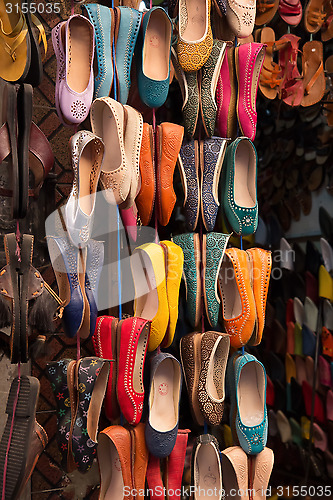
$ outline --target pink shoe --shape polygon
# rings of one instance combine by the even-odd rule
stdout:
[[[136,203],[135,205],[135,201],[132,206],[130,208],[124,209],[120,209],[120,213],[122,221],[128,235],[131,237],[132,241],[136,242],[137,238],[137,217],[138,213]]]
[[[233,59],[234,47],[227,47],[226,49],[219,76],[216,91],[217,115],[216,122],[220,137],[234,139],[236,136],[236,115],[235,110],[236,94],[235,90],[236,86],[234,71]]]
[[[80,15],[73,15],[66,22],[62,22],[52,29],[52,41],[57,62],[57,73],[55,93],[55,102],[58,115],[64,125],[73,125],[82,123],[88,116],[93,97],[93,87],[94,83],[93,68],[93,61],[95,45],[94,38],[94,28],[91,22],[86,18]]]
[[[292,26],[296,26],[300,23],[302,16],[302,5],[300,0],[280,0],[278,10],[281,17],[286,23]]]
[[[236,106],[238,120],[242,135],[249,138],[253,141],[255,139],[257,122],[256,101],[259,79],[265,55],[265,48],[264,44],[252,42],[254,43],[243,44],[235,47],[235,62],[238,85],[237,105]]]

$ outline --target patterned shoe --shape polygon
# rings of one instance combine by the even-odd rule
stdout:
[[[200,165],[201,169],[201,214],[203,223],[207,231],[213,231],[215,224],[219,206],[220,204],[218,198],[218,188],[222,166],[227,145],[227,140],[219,137],[213,137],[200,142],[200,158],[203,159],[203,164]]]
[[[212,327],[216,327],[218,323],[220,304],[220,299],[218,293],[218,277],[222,261],[230,235],[229,235],[228,235],[213,232],[203,235],[203,244],[202,257],[204,276],[203,284],[204,290],[204,299],[207,317],[209,322]]]
[[[248,489],[248,457],[241,447],[237,446],[231,446],[221,452],[221,458],[223,478],[223,486],[227,496],[231,496],[231,492],[236,487],[236,491],[240,491],[244,492],[240,498],[242,500],[249,500]]]
[[[96,455],[97,441],[97,432],[101,408],[105,393],[109,374],[110,362],[94,357],[88,357],[79,359],[76,365],[76,384],[78,388],[77,408],[76,414],[73,418],[72,441],[72,450],[75,462],[80,472],[84,473],[89,470]]]
[[[173,237],[173,242],[182,248],[184,256],[184,273],[183,275],[185,280],[186,290],[187,315],[191,325],[194,329],[199,324],[201,317],[201,289],[200,266],[200,248],[199,235],[196,233],[187,233]]]
[[[234,47],[227,47],[226,50],[221,67],[216,90],[217,115],[216,120],[220,137],[234,139],[237,135],[236,101],[236,77],[234,65]]]
[[[85,275],[85,293],[87,301],[85,308],[85,316],[87,311],[89,311],[88,317],[89,321],[86,328],[86,337],[80,334],[81,338],[89,338],[94,334],[95,330],[98,313],[98,287],[104,261],[104,243],[96,240],[90,239],[87,248],[86,272]]]
[[[140,154],[139,166],[141,178],[141,185],[140,190],[136,198],[136,203],[142,224],[146,226],[150,222],[152,215],[154,206],[156,187],[155,171],[154,167],[153,158],[155,149],[154,140],[154,136],[152,126],[147,123],[143,123],[143,130]]]
[[[178,163],[184,194],[184,198],[185,216],[187,228],[191,231],[195,230],[197,226],[199,215],[200,192],[199,189],[199,146],[198,141],[194,140],[188,141],[184,139],[178,158]]]
[[[200,354],[201,352],[201,365],[198,384],[198,395],[199,407],[206,422],[212,425],[217,425],[221,422],[223,415],[225,394],[224,385],[225,374],[230,344],[230,340],[229,335],[216,332],[204,332],[201,337]]]
[[[246,38],[252,34],[254,27],[256,12],[256,0],[251,0],[247,1],[241,0],[226,0],[226,16],[228,24],[236,37],[241,38]]]

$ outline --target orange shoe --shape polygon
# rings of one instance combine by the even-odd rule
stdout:
[[[152,126],[147,123],[143,123],[143,131],[141,147],[139,164],[141,179],[141,185],[140,190],[136,198],[136,203],[141,221],[143,225],[148,225],[151,219],[153,211],[156,187],[155,174],[153,162],[153,154],[154,148]]]
[[[265,324],[265,317],[266,305],[269,283],[271,273],[272,261],[271,252],[260,248],[252,248],[246,251],[249,257],[251,264],[251,274],[252,286],[256,308],[256,326],[252,336],[249,341],[249,345],[256,345],[260,344]]]
[[[223,306],[222,312],[226,331],[230,336],[230,346],[239,348],[248,343],[252,336],[256,321],[256,309],[254,296],[250,280],[250,262],[247,252],[236,248],[226,249],[219,275],[218,284]]]

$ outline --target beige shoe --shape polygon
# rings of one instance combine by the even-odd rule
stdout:
[[[266,500],[266,493],[274,462],[274,454],[272,450],[266,447],[265,446],[264,450],[254,457],[254,476],[252,479],[252,487],[255,491],[253,498],[260,500]]]
[[[219,447],[218,443],[215,437],[209,434],[205,434],[198,437],[192,451],[192,479],[191,483],[195,489],[193,497],[193,500],[198,500],[211,498],[213,500],[221,500],[223,491],[222,482],[222,474]]]
[[[131,106],[124,105],[125,118],[126,124],[124,139],[125,154],[131,173],[131,183],[128,197],[123,208],[130,208],[133,204],[141,186],[141,179],[139,165],[141,146],[143,131],[143,118],[141,114]]]
[[[256,13],[256,0],[226,0],[226,17],[229,25],[236,37],[241,38],[245,38],[250,36],[254,28],[255,19]]]
[[[225,492],[225,498],[232,498],[236,500],[249,500],[248,491],[248,457],[247,455],[240,446],[234,446],[221,451],[223,478],[223,485]],[[242,496],[238,495],[234,496],[231,494],[235,492],[243,492]]]

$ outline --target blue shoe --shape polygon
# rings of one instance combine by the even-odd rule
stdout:
[[[306,356],[315,357],[316,343],[316,336],[312,330],[305,324],[303,324],[302,329],[302,347],[303,355]]]
[[[145,434],[146,444],[149,451],[153,456],[161,458],[167,457],[172,451],[176,442],[178,430],[179,418],[179,403],[181,394],[182,380],[182,373],[179,361],[170,354],[166,353],[159,353],[154,356],[151,361],[149,403],[149,414],[148,421],[145,428]]]
[[[144,104],[152,108],[157,108],[163,105],[167,98],[169,89],[170,69],[171,45],[173,29],[171,20],[163,8],[159,7],[153,7],[144,15],[136,49],[137,73],[138,88],[140,97]]]
[[[117,40],[116,43],[116,64],[118,83],[118,94],[116,98],[121,104],[126,104],[128,99],[129,91],[131,83],[130,74],[134,50],[138,36],[142,17],[142,13],[135,9],[128,7],[115,7]]]
[[[251,455],[260,453],[266,445],[267,440],[268,424],[266,401],[266,372],[262,363],[253,356],[247,353],[238,357],[234,362],[234,375],[235,421],[235,426],[238,439],[241,447],[246,453]]]
[[[114,14],[113,10],[105,6],[95,3],[87,4],[82,7],[83,13],[87,13],[89,19],[94,26],[95,34],[95,50],[97,66],[97,73],[94,79],[94,99],[101,97],[109,97],[113,82],[114,75],[113,70],[113,63],[112,48],[110,40],[113,40],[114,26]]]
[[[66,237],[47,237],[48,249],[52,265],[57,281],[60,299],[64,301],[64,307],[62,319],[65,333],[67,336],[73,338],[80,329],[83,322],[84,314],[84,300],[80,284],[79,275],[82,274],[81,265],[78,248],[73,246]]]
[[[200,198],[199,187],[199,148],[197,139],[188,141],[184,138],[178,157],[178,165],[181,177],[182,184],[184,192],[184,201],[186,225],[189,231],[193,231],[196,229],[199,216],[199,202]]]
[[[90,331],[89,338],[94,334],[95,330],[98,313],[98,286],[104,261],[104,245],[102,242],[91,239],[88,244],[87,249],[86,274],[85,275],[85,290],[90,312]]]

